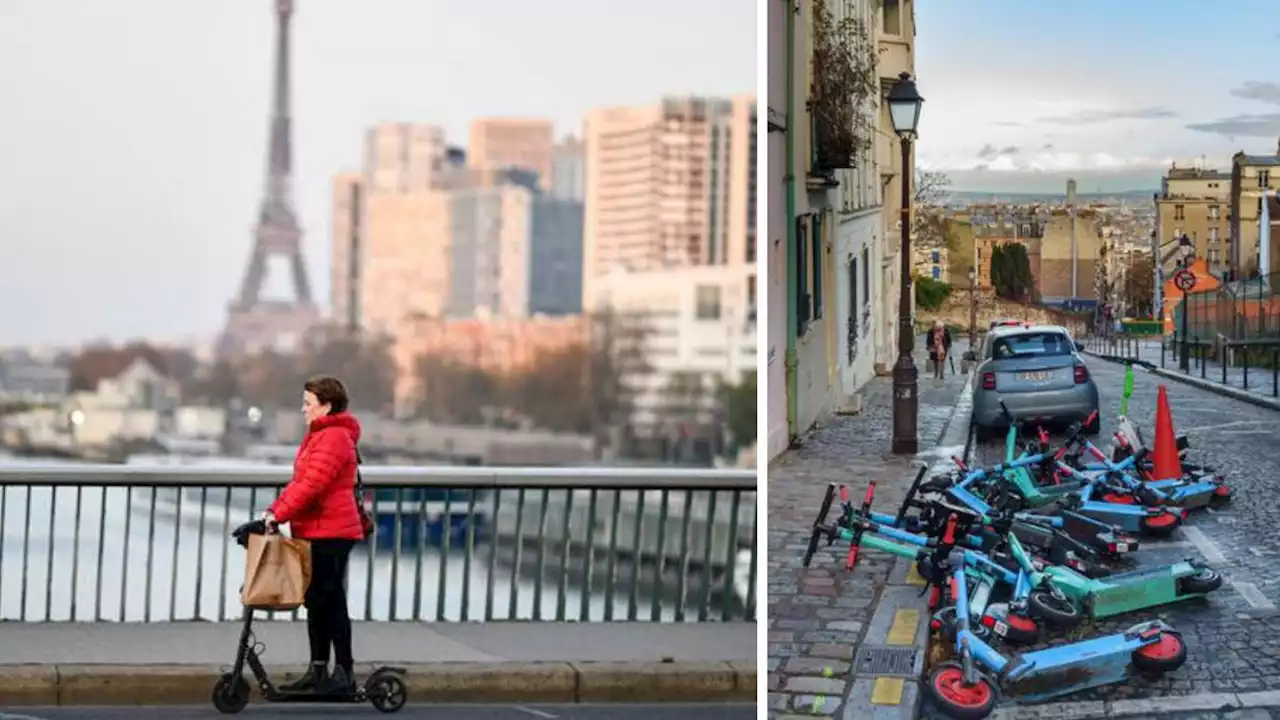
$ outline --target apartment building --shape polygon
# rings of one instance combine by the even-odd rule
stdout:
[[[1280,206],[1276,194],[1280,187],[1280,145],[1275,155],[1251,155],[1240,152],[1233,155],[1229,190],[1231,257],[1230,265],[1235,277],[1247,277],[1258,273],[1265,274],[1280,273]],[[1261,245],[1260,221],[1264,215],[1264,201],[1268,204],[1266,208],[1269,221],[1269,244],[1265,259]]]
[[[1229,269],[1232,255],[1230,236],[1230,204],[1231,176],[1221,171],[1200,167],[1179,167],[1174,163],[1162,179],[1161,190],[1154,197],[1156,212],[1156,245],[1161,258],[1161,271],[1164,277],[1172,277],[1176,264],[1186,255],[1180,240],[1186,236],[1197,258],[1205,259],[1208,270],[1220,274]]]
[[[836,2],[770,0],[768,7],[769,238],[767,259],[769,288],[769,329],[767,363],[769,457],[777,455],[818,420],[847,402],[878,369],[888,369],[896,357],[901,240],[899,224],[901,183],[913,181],[914,161],[902,169],[900,143],[893,131],[884,97],[901,72],[914,73],[914,20],[912,3],[893,0]],[[815,81],[812,59],[815,49],[832,38],[815,36],[815,18],[823,28],[852,18],[862,29],[853,52],[874,54],[881,83],[880,94],[865,101],[866,128],[815,127],[809,95]],[[833,155],[825,139],[861,131],[867,144],[852,157]]]

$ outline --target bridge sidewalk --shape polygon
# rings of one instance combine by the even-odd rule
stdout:
[[[377,663],[406,666],[413,701],[491,702],[700,701],[755,700],[756,623],[471,623],[357,622],[354,628],[354,648],[361,676]],[[233,662],[240,623],[0,623],[0,707],[41,705],[206,704],[214,682]],[[282,682],[301,673],[308,651],[303,623],[258,621],[253,628],[275,682]]]

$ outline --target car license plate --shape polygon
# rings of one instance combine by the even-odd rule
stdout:
[[[1025,372],[1017,373],[1017,380],[1025,382],[1046,382],[1051,378],[1051,373],[1044,371],[1037,371],[1035,372]]]
[[[996,621],[994,625],[994,631],[998,636],[1003,637],[1007,636],[1008,631],[1010,627],[1005,623],[1000,621]]]
[[[1129,548],[1128,544],[1124,542],[1116,543],[1116,548],[1118,553],[1128,552]]]

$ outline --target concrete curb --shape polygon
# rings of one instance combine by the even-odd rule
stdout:
[[[1152,374],[1247,403],[1270,410],[1280,411],[1280,401],[1264,397],[1252,392],[1230,386],[1226,386],[1219,382],[1187,375],[1157,367],[1146,361],[1130,359],[1120,356],[1108,355],[1086,350],[1087,355],[1118,364],[1128,364],[1143,368]]]
[[[754,659],[730,662],[474,663],[396,664],[405,667],[409,695],[412,702],[489,703],[667,702],[751,702],[756,700],[756,667]],[[197,705],[209,704],[212,687],[227,667],[207,665],[134,666],[130,665],[0,665],[0,697],[6,707],[57,706]],[[287,682],[304,672],[302,665],[268,667],[274,683]],[[376,665],[361,663],[356,674],[362,678]]]

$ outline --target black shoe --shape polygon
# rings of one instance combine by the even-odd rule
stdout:
[[[337,666],[332,674],[323,682],[316,686],[316,693],[330,695],[351,695],[357,690],[353,672],[341,666]]]
[[[327,668],[327,663],[313,663],[308,668],[304,675],[294,682],[282,685],[278,689],[283,692],[292,693],[302,692],[315,689],[326,684],[329,679]]]

